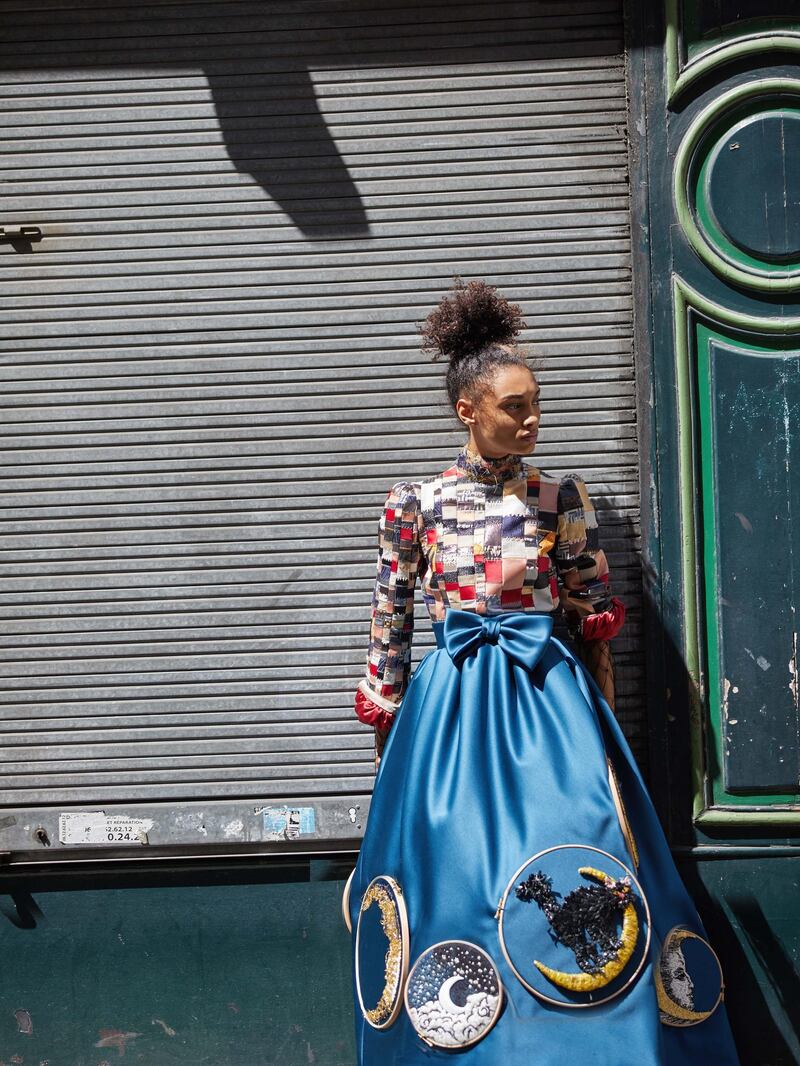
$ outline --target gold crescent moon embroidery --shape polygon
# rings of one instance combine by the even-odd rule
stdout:
[[[634,902],[629,902],[624,909],[621,935],[622,945],[616,957],[605,964],[597,974],[579,973],[569,973],[551,968],[537,960],[533,962],[543,974],[555,984],[571,991],[586,992],[600,988],[608,984],[621,973],[633,954],[638,936],[639,925]],[[591,867],[579,867],[579,873],[607,883],[613,883],[613,878],[601,870]]]
[[[678,1027],[695,1025],[709,1018],[724,997],[724,989],[721,965],[718,957],[710,945],[698,934],[684,927],[676,926],[668,933],[663,942],[659,963],[655,968],[655,981],[657,997],[662,1023]],[[709,949],[717,964],[720,976],[720,993],[710,1009],[703,1011],[694,1011],[680,1004],[667,993],[661,973],[661,962],[667,953],[675,950],[682,940],[689,938],[698,939]]]
[[[408,968],[409,934],[407,913],[400,885],[390,875],[380,875],[371,881],[362,899],[356,931],[355,956],[355,979],[358,1001],[365,1020],[376,1029],[388,1028],[396,1019],[402,1007],[402,992]],[[363,916],[373,905],[379,908],[381,929],[387,945],[383,962],[384,985],[378,1002],[372,1006],[365,1004],[361,988],[360,959],[361,926]]]

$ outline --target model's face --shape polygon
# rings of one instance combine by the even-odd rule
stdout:
[[[515,365],[497,368],[486,382],[476,399],[460,398],[456,407],[459,417],[470,429],[471,443],[483,457],[501,457],[509,454],[530,455],[536,447],[540,417],[539,385],[528,367]]]
[[[694,985],[687,971],[683,953],[679,947],[667,956],[665,980],[666,989],[671,998],[680,1004],[691,1008],[693,1004],[693,991]]]

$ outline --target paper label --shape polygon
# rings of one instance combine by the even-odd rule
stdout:
[[[143,845],[148,843],[147,833],[153,828],[153,820],[115,814],[109,815],[101,811],[97,812],[64,813],[59,816],[59,839],[62,844],[73,845]]]
[[[302,835],[315,833],[315,809],[311,807],[304,807],[294,808],[286,806],[263,807],[264,839],[271,840],[295,839]]]

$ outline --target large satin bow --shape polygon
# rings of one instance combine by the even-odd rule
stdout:
[[[496,645],[517,663],[529,670],[533,669],[549,641],[553,627],[553,617],[546,614],[526,614],[519,612],[486,616],[471,612],[450,609],[445,614],[443,630],[444,647],[457,666],[469,654],[474,654],[483,643]]]

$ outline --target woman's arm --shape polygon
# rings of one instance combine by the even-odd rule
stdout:
[[[614,663],[609,642],[621,629],[625,618],[625,605],[611,593],[608,562],[599,542],[596,514],[583,481],[577,474],[562,478],[559,490],[556,549],[555,558],[560,580],[560,598],[579,657],[590,671],[612,709],[615,704],[615,678]]]
[[[377,561],[370,628],[370,639],[365,675],[359,683],[355,701],[355,711],[360,720],[375,727],[376,767],[403,696],[409,677],[414,619],[414,593],[422,556],[419,537],[419,502],[417,485],[399,481],[389,492],[379,521]]]

